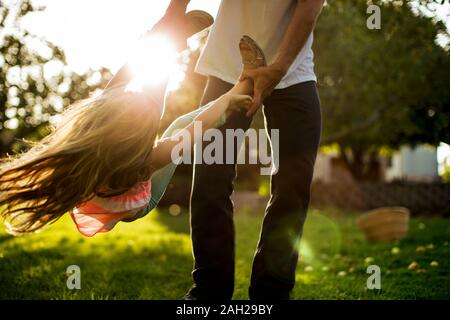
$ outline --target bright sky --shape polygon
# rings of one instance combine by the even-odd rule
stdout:
[[[126,60],[130,53],[130,48],[141,34],[155,23],[164,13],[170,0],[33,0],[34,4],[46,6],[46,11],[28,15],[22,23],[30,32],[42,36],[63,48],[66,54],[69,67],[76,71],[82,72],[90,67],[94,68],[105,66],[114,71],[120,67]],[[215,17],[221,0],[192,0],[187,10],[200,9],[206,11]]]

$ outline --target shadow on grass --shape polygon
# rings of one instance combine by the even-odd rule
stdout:
[[[9,234],[1,234],[0,237],[0,244],[4,242],[6,242],[10,240],[14,239],[14,236],[13,236]]]
[[[170,216],[172,215],[166,213],[158,215],[157,220],[158,222],[166,227],[170,230],[176,233],[186,234],[189,235],[190,233],[190,229],[189,214],[188,209],[184,209],[182,214],[178,216]]]
[[[143,248],[136,252],[133,248],[115,249],[107,254],[101,250],[85,253],[72,242],[54,248],[36,249],[32,251],[28,251],[16,246],[4,255],[0,264],[0,299],[180,299],[189,287],[190,281],[189,275],[192,262],[190,255],[171,252],[169,245],[162,245],[157,249],[149,249]],[[66,270],[69,265],[78,265],[81,270],[81,290],[69,290],[66,284],[68,276]]]

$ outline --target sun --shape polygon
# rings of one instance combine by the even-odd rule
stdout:
[[[175,75],[175,80],[180,82],[180,70],[181,66],[178,62],[178,54],[172,41],[168,38],[162,35],[154,34],[139,40],[135,48],[133,48],[129,61],[129,65],[133,75],[133,79],[129,85],[135,90],[138,90],[144,86],[149,86],[161,84],[163,82],[169,81],[170,78]]]

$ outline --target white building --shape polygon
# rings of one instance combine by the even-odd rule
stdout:
[[[402,180],[428,182],[439,180],[437,149],[433,146],[421,145],[414,148],[404,146],[390,158],[381,158],[381,179],[385,181]],[[326,153],[328,154],[319,153],[316,160],[315,169],[313,180],[325,183],[336,182],[350,182],[354,180],[346,167],[338,158],[337,153]]]
[[[390,181],[397,179],[416,181],[433,181],[439,178],[438,170],[437,151],[435,147],[425,145],[421,145],[414,148],[407,146],[403,146],[397,153],[393,155],[385,170],[385,180]]]

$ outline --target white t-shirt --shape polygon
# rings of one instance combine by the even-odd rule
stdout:
[[[297,0],[222,0],[215,22],[211,30],[204,48],[196,66],[196,72],[207,76],[214,76],[227,82],[236,83],[242,70],[242,65],[238,46],[240,38],[244,35],[248,35],[255,40],[265,53],[268,64],[272,63],[294,12]],[[292,85],[307,81],[316,81],[314,70],[312,46],[313,40],[312,33],[286,74],[275,89],[285,88]]]

